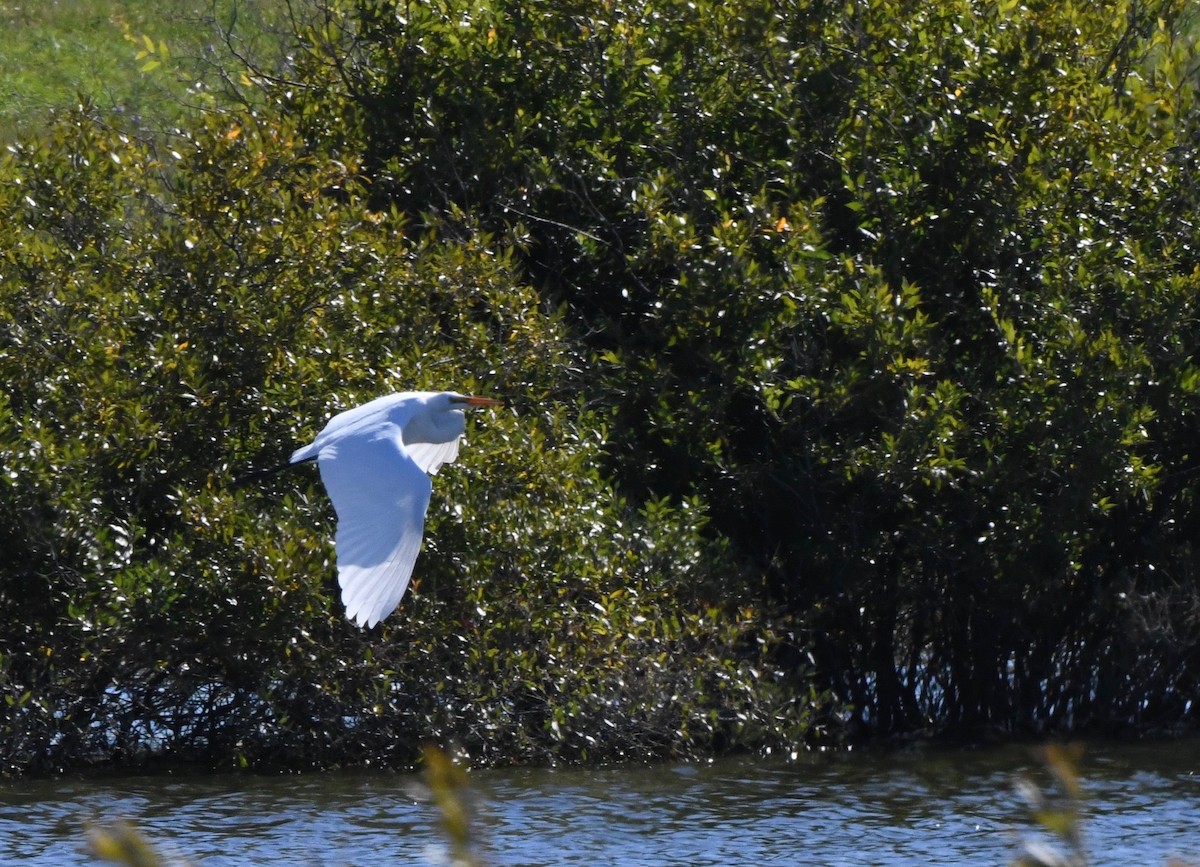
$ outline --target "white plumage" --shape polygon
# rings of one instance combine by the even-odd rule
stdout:
[[[335,543],[339,581],[348,618],[369,629],[395,610],[407,588],[420,547],[432,485],[429,475],[456,459],[465,424],[464,408],[500,405],[500,401],[448,392],[404,392],[384,396],[334,416],[310,444],[294,451],[289,462],[294,464],[315,459],[338,518]]]

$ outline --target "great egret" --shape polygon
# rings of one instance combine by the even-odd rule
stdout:
[[[502,405],[500,400],[448,392],[402,392],[384,396],[334,416],[310,444],[294,451],[287,466],[315,460],[337,515],[335,542],[339,583],[348,618],[369,629],[396,609],[407,587],[420,548],[425,516],[432,489],[430,476],[457,457],[460,439],[466,430],[464,408]]]

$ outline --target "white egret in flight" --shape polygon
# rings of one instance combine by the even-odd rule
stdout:
[[[395,610],[407,588],[420,547],[432,487],[430,476],[457,457],[460,439],[466,430],[464,408],[502,405],[500,400],[448,392],[403,392],[384,396],[334,416],[310,444],[296,450],[284,467],[315,460],[337,515],[335,542],[339,583],[348,618],[369,629]]]

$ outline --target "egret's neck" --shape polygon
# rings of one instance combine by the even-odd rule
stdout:
[[[464,414],[460,409],[429,413],[418,413],[407,421],[403,426],[403,438],[406,443],[422,442],[427,443],[445,443],[462,436],[466,426]]]

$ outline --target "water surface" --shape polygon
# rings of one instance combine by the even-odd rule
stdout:
[[[794,762],[731,758],[710,764],[553,770],[531,769],[474,771],[469,775],[476,806],[475,826],[486,863],[498,865],[826,864],[830,865],[1007,864],[1026,840],[1037,839],[1013,780],[1021,774],[1049,783],[1034,750],[1022,746],[977,751],[913,750],[898,753],[805,756]],[[92,863],[82,850],[86,822],[131,818],[165,854],[182,855],[201,867],[250,864],[339,865],[445,864],[447,857],[437,815],[415,775],[378,772],[342,772],[304,775],[141,776],[20,781],[0,786],[0,864],[71,865]],[[1200,742],[1090,747],[1082,769],[1087,803],[1086,842],[1094,864],[1166,864],[1173,856],[1200,867]]]

